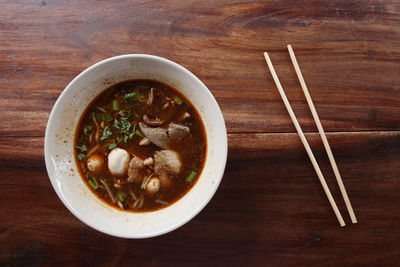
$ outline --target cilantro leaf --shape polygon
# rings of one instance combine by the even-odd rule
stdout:
[[[80,146],[76,146],[74,147],[82,152],[84,152],[88,150],[85,144],[84,143],[80,148]]]
[[[114,142],[110,144],[108,148],[110,149],[108,150],[111,150],[117,147],[117,144],[115,142],[114,140]]]
[[[114,122],[114,128],[115,128],[122,134],[128,134],[130,132],[132,125],[127,118],[123,117],[122,117],[120,121],[119,121],[115,119]]]
[[[119,121],[116,119],[114,119],[114,126],[113,124],[114,128],[119,129]]]
[[[78,159],[79,160],[83,160],[81,159],[85,158],[85,155],[80,153],[80,154],[77,155]]]
[[[120,132],[125,134],[129,132],[131,128],[131,124],[128,120],[127,118],[122,118],[120,122],[121,126]]]
[[[112,132],[109,126],[106,126],[103,131],[103,134],[101,138],[100,139],[101,141],[105,140],[112,135]]]
[[[90,131],[92,130],[92,126],[88,125],[90,126],[87,126],[83,129],[84,133],[84,135],[87,135],[89,131]]]

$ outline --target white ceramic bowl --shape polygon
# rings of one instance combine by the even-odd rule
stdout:
[[[110,235],[128,238],[145,238],[160,235],[173,230],[187,222],[200,212],[210,200],[219,186],[225,167],[227,155],[227,135],[224,120],[218,104],[208,89],[198,78],[185,68],[173,62],[160,57],[140,54],[132,54],[113,57],[102,61],[88,68],[71,81],[59,97],[50,115],[45,134],[45,159],[48,175],[55,191],[66,207],[79,219],[86,224],[95,229]],[[157,211],[144,213],[136,213],[121,211],[107,205],[97,198],[87,187],[80,176],[74,158],[74,134],[80,117],[91,100],[112,84],[130,79],[153,79],[167,84],[177,89],[191,101],[199,112],[205,127],[207,138],[207,153],[204,168],[196,184],[184,197],[168,207]]]

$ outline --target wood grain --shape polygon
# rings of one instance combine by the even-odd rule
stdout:
[[[152,265],[285,266],[397,266],[400,258],[400,203],[399,198],[400,146],[400,2],[387,0],[279,1],[177,1],[62,1],[52,0],[14,1],[0,0],[0,266]],[[188,68],[206,84],[216,98],[223,112],[229,135],[229,156],[223,180],[214,198],[200,214],[178,230],[156,238],[141,240],[127,240],[107,236],[89,228],[78,220],[64,207],[52,188],[45,170],[43,152],[44,132],[51,109],[60,93],[75,76],[94,63],[109,57],[129,53],[146,53],[168,58]],[[268,51],[294,110],[305,132],[316,132],[315,126],[286,49],[288,43],[292,44],[320,118],[325,129],[359,222],[340,229],[268,71],[261,52]],[[316,133],[305,133],[346,222],[350,222],[321,142]]]
[[[9,100],[0,102],[1,136],[39,136],[43,135],[49,112],[58,95],[75,76],[93,63],[111,56],[128,53],[145,53],[159,55],[178,62],[192,71],[209,87],[221,105],[229,132],[295,132],[263,60],[262,51],[268,50],[301,124],[305,131],[314,131],[315,127],[286,50],[286,44],[291,43],[296,51],[299,62],[325,129],[331,131],[400,130],[400,55],[399,51],[400,21],[398,14],[400,6],[397,2],[383,1],[376,3],[372,1],[295,1],[262,2],[216,1],[213,5],[201,4],[193,1],[113,2],[70,1],[66,2],[52,1],[13,1],[2,4],[0,31],[1,35],[0,57],[1,97]],[[20,123],[7,119],[11,115]]]
[[[337,133],[328,135],[346,186],[360,222],[343,228],[339,227],[297,134],[229,134],[230,147],[228,164],[219,190],[208,206],[193,220],[178,230],[163,236],[146,240],[127,240],[110,237],[89,228],[67,211],[54,192],[45,173],[42,148],[43,138],[15,138],[13,143],[9,138],[0,138],[0,169],[4,179],[0,179],[0,202],[9,204],[0,207],[1,226],[0,231],[0,264],[4,266],[38,264],[89,265],[121,265],[138,262],[148,265],[173,265],[177,263],[185,265],[202,265],[212,262],[218,265],[262,265],[267,262],[272,265],[296,266],[300,265],[319,266],[333,262],[343,265],[385,263],[395,265],[400,254],[399,238],[400,204],[398,200],[398,180],[400,153],[400,132],[382,133]],[[320,140],[317,134],[306,134],[309,140],[340,209],[346,209]],[[23,147],[33,147],[32,152],[28,157]],[[344,211],[345,220],[350,221]]]

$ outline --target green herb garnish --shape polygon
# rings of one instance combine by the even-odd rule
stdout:
[[[126,117],[122,117],[120,121],[119,121],[115,119],[114,122],[114,128],[118,129],[118,131],[122,134],[128,134],[130,131],[132,126],[131,124]]]
[[[137,129],[135,132],[135,134],[143,138],[144,136],[141,132],[141,131]]]
[[[96,113],[96,115],[95,116],[97,120],[102,121],[112,121],[113,117],[112,119],[111,115],[107,114],[103,114]]]
[[[113,124],[114,128],[119,129],[120,125],[119,127],[119,121],[116,119],[114,119],[114,126]]]
[[[193,180],[197,174],[197,172],[195,171],[191,171],[191,173],[187,176],[186,181],[187,182],[189,183],[193,181]]]
[[[126,99],[131,99],[136,100],[142,95],[136,92],[131,92],[133,93],[128,93],[123,96],[125,100]]]
[[[119,103],[117,99],[114,99],[112,103],[112,109],[115,111],[119,110]]]
[[[109,126],[106,126],[103,131],[103,134],[101,138],[100,139],[101,141],[105,140],[112,135],[112,132]]]
[[[126,117],[129,119],[131,117],[132,113],[132,112],[133,111],[129,110],[128,109]]]
[[[173,98],[175,102],[177,105],[181,105],[183,102],[183,101],[180,97],[176,96],[173,97],[175,98]]]
[[[108,150],[111,150],[117,147],[117,144],[115,142],[114,140],[114,142],[110,144],[108,148],[110,149]]]
[[[88,150],[86,145],[84,144],[81,146],[76,146],[74,147],[82,152],[84,152]]]
[[[89,131],[90,131],[92,130],[92,126],[88,125],[90,126],[87,126],[83,129],[84,133],[84,135],[87,135]]]
[[[80,153],[80,154],[77,155],[78,159],[79,160],[83,160],[81,159],[85,158],[85,154]]]
[[[118,191],[117,194],[118,199],[122,202],[127,198],[127,197],[126,193],[122,191]]]
[[[95,177],[93,175],[88,181],[89,185],[95,190],[97,190],[98,186],[99,186],[97,181]]]
[[[129,119],[131,117],[132,113],[132,111],[130,110],[120,110],[118,114],[119,116],[128,118]]]

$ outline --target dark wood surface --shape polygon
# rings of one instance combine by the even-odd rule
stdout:
[[[118,1],[0,1],[0,266],[146,265],[289,266],[400,266],[400,1],[375,1]],[[54,192],[45,169],[43,152],[44,132],[49,114],[58,96],[69,82],[85,68],[105,58],[125,53],[144,53],[162,56],[182,64],[200,78],[213,93],[221,107],[228,128],[229,152],[225,174],[216,195],[203,211],[186,225],[166,235],[144,240],[129,240],[111,237],[93,230],[76,219],[63,205]],[[326,198],[267,69],[262,53],[268,50],[295,112],[308,138],[346,222],[346,227],[340,228]],[[351,224],[320,139],[285,48],[288,43],[292,44],[325,129],[359,222]]]

